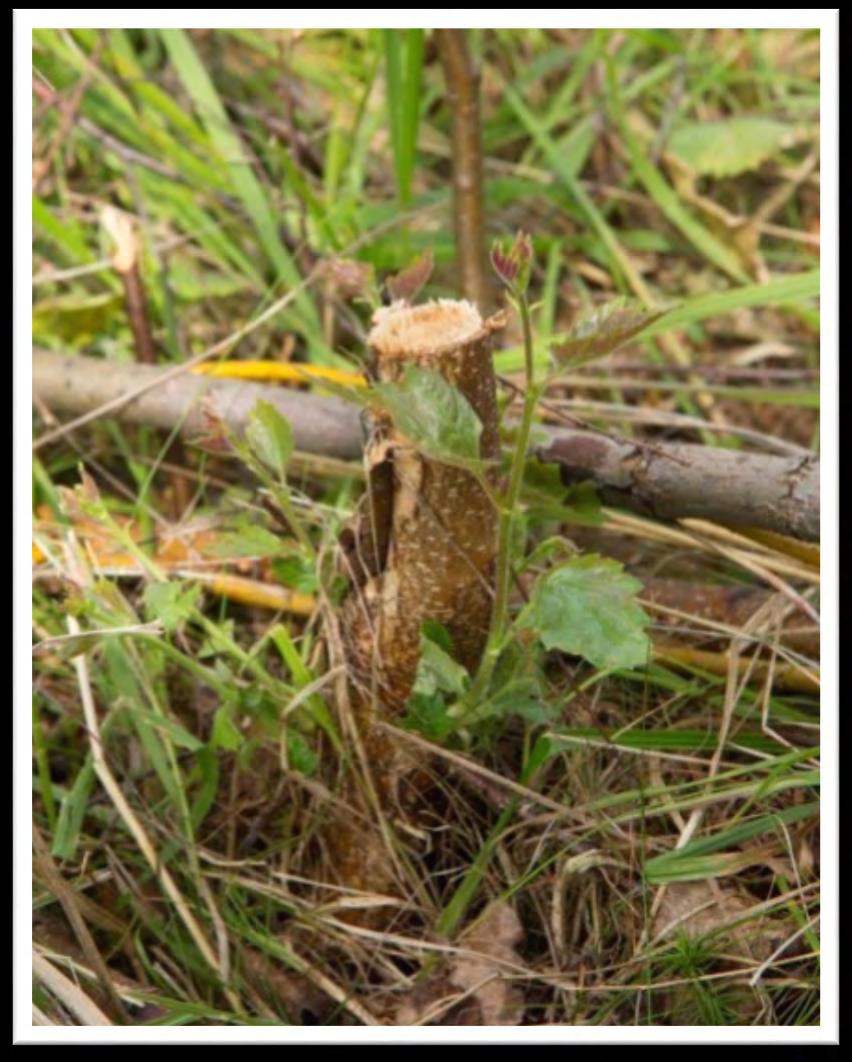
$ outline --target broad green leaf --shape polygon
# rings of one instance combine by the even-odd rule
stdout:
[[[448,711],[447,702],[463,695],[469,686],[470,680],[467,670],[453,659],[448,651],[451,647],[451,640],[446,630],[441,625],[431,622],[424,625],[421,641],[421,652],[415,684],[406,707],[406,714],[402,721],[402,725],[417,731],[432,740],[442,742],[452,734],[458,724]]]
[[[257,402],[250,416],[246,432],[246,437],[252,450],[256,456],[282,479],[285,477],[286,468],[294,449],[293,433],[289,423],[271,403],[262,400]]]
[[[546,574],[534,585],[531,600],[519,619],[520,628],[534,630],[547,650],[555,649],[585,658],[599,668],[635,668],[647,662],[651,645],[645,630],[650,620],[635,598],[642,583],[625,573],[620,563],[594,554],[574,559]]]
[[[236,725],[233,719],[234,710],[232,705],[220,705],[215,714],[211,734],[210,745],[214,748],[222,748],[230,751],[234,751],[240,748],[244,741],[244,736]]]
[[[226,557],[250,557],[273,556],[282,552],[287,544],[272,532],[262,527],[248,524],[235,531],[221,533],[205,552],[213,556]]]
[[[445,741],[457,727],[457,721],[449,715],[446,700],[440,692],[429,694],[413,692],[406,706],[406,712],[401,721],[402,727],[418,732],[428,739],[440,743]]]
[[[146,586],[143,597],[146,614],[149,620],[160,620],[167,632],[172,632],[187,622],[198,602],[202,588],[197,584],[182,584],[178,582],[164,582],[162,583],[150,583]]]
[[[147,710],[128,705],[124,710],[126,714],[137,726],[146,727],[157,731],[171,740],[173,744],[193,751],[197,751],[205,747],[204,742],[192,734],[177,722],[165,716],[155,715]]]
[[[468,684],[470,678],[465,668],[459,664],[440,646],[429,638],[423,637],[421,641],[421,654],[415,686],[415,692],[429,695],[441,691],[461,696]]]
[[[371,392],[371,401],[389,413],[397,429],[427,456],[449,463],[468,463],[478,461],[482,424],[472,407],[463,394],[436,372],[410,366],[399,383],[377,384]]]
[[[552,344],[551,349],[558,362],[576,364],[609,354],[637,335],[668,311],[662,310],[649,310],[637,301],[622,297],[595,308],[584,314],[577,320],[566,335]]]
[[[668,151],[683,161],[698,175],[718,177],[734,176],[756,168],[796,140],[796,131],[789,125],[763,117],[737,117],[719,121],[688,124],[674,131],[667,145]]]

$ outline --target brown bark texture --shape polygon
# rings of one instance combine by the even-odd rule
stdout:
[[[550,428],[548,441],[537,450],[542,460],[559,464],[566,484],[592,479],[606,503],[665,519],[704,518],[731,527],[758,528],[812,542],[819,541],[820,464],[818,459],[741,452],[690,444],[655,442],[652,447],[581,429]],[[73,356],[33,349],[33,395],[54,413],[80,417],[133,392],[134,396],[112,413],[127,423],[143,423],[169,430],[180,424],[184,436],[199,437],[208,427],[207,410],[214,410],[235,432],[242,432],[258,399],[272,403],[291,423],[298,451],[351,460],[362,455],[363,441],[358,411],[353,405],[335,397],[306,394],[273,386],[184,374],[164,380],[167,370],[147,366],[114,364],[79,355]]]
[[[151,365],[156,364],[157,359],[146,295],[138,263],[134,263],[131,269],[120,274],[124,288],[126,309],[134,340],[134,347],[139,363]]]
[[[759,528],[810,541],[819,540],[819,461],[809,456],[804,458],[758,455],[725,449],[673,443],[646,445],[593,432],[555,432],[550,442],[537,451],[542,461],[558,463],[563,481],[568,484],[592,480],[605,503],[665,520],[689,518],[705,519],[736,527]]]
[[[429,458],[381,411],[375,415],[364,453],[368,485],[364,508],[341,539],[351,589],[340,610],[339,623],[347,664],[351,703],[381,814],[394,819],[409,819],[423,809],[430,781],[427,765],[393,740],[378,723],[402,713],[414,686],[420,660],[422,628],[427,621],[440,622],[452,638],[455,657],[474,673],[487,641],[492,612],[497,544],[497,513],[493,499],[472,470]],[[496,463],[500,452],[496,383],[492,360],[492,327],[470,302],[443,300],[412,307],[401,301],[377,312],[369,339],[380,382],[397,383],[410,365],[439,373],[464,395],[481,420],[480,459]],[[346,803],[365,812],[360,823],[339,815],[329,836],[329,856],[342,885],[364,892],[393,892],[395,868],[376,827],[371,828],[369,810],[354,776],[349,776],[343,795]],[[386,911],[351,912],[350,919],[380,929],[385,923]]]
[[[407,701],[416,676],[423,624],[430,620],[443,624],[452,639],[455,657],[473,673],[478,665],[490,628],[497,540],[497,512],[493,501],[471,470],[428,458],[384,416],[379,415],[364,452],[369,484],[367,512],[361,516],[355,556],[363,559],[343,615],[352,666],[359,682],[385,710],[400,711]],[[379,312],[369,338],[381,382],[397,382],[409,365],[438,372],[465,396],[481,420],[480,458],[496,463],[500,453],[496,384],[492,361],[492,329],[471,303],[442,300],[413,308],[401,303]]]
[[[469,53],[465,29],[436,29],[435,34],[444,71],[451,114],[452,160],[456,246],[463,294],[476,303],[482,312],[488,312],[491,300],[486,260],[484,171],[481,136],[479,72]]]

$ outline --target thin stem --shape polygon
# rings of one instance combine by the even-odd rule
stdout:
[[[521,423],[519,429],[510,474],[508,489],[500,504],[495,601],[487,647],[481,664],[470,690],[464,700],[463,714],[471,712],[487,690],[498,658],[503,647],[508,619],[509,592],[511,577],[511,548],[534,412],[538,396],[534,378],[534,359],[532,329],[528,303],[525,296],[513,290],[514,300],[520,315],[523,335],[526,383]]]
[[[464,296],[476,302],[483,313],[488,311],[491,301],[490,286],[486,270],[485,211],[479,72],[470,54],[466,31],[462,29],[435,29],[435,35],[445,75],[451,119],[456,249],[459,261]]]

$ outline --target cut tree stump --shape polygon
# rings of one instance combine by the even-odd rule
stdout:
[[[344,607],[343,625],[353,671],[364,695],[390,714],[403,709],[416,679],[423,623],[440,622],[452,638],[454,656],[471,672],[476,671],[487,639],[492,611],[497,540],[497,513],[494,502],[472,471],[426,457],[384,414],[378,414],[364,454],[368,477],[367,508],[348,547],[355,575],[352,592]],[[377,312],[369,340],[381,382],[398,382],[409,365],[438,372],[464,395],[482,422],[479,457],[493,466],[485,475],[493,481],[500,453],[496,384],[492,361],[492,333],[498,324],[483,320],[473,303],[442,299],[413,308],[401,303]]]
[[[423,625],[429,621],[440,623],[451,636],[455,658],[475,673],[487,642],[492,614],[498,536],[497,513],[493,499],[473,471],[427,457],[382,411],[375,416],[365,453],[368,484],[363,512],[341,540],[351,586],[338,617],[346,657],[351,704],[376,805],[369,813],[362,779],[351,773],[343,794],[347,804],[363,809],[366,818],[410,821],[424,805],[430,782],[426,763],[393,740],[378,723],[399,718],[413,689],[418,669]],[[472,303],[442,299],[412,308],[401,301],[376,313],[368,341],[381,383],[398,382],[409,365],[438,372],[464,395],[481,420],[480,458],[493,464],[484,477],[495,480],[500,452],[496,383],[492,360],[492,333],[499,325],[497,319],[484,320]],[[331,859],[342,885],[368,893],[392,893],[400,863],[385,834],[340,815],[329,835]],[[350,912],[350,920],[381,927],[387,912],[373,910]]]

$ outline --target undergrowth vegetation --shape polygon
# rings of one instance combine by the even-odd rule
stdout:
[[[819,546],[772,532],[691,518],[665,520],[603,501],[588,481],[567,486],[538,450],[548,425],[617,435],[651,452],[671,441],[812,460],[819,450],[819,33],[772,30],[470,30],[466,44],[479,71],[485,233],[491,256],[476,279],[502,323],[496,356],[504,455],[495,469],[478,459],[482,426],[468,401],[438,374],[414,367],[397,383],[375,383],[365,344],[373,315],[384,303],[460,296],[448,64],[431,31],[36,30],[33,35],[33,342],[39,348],[96,358],[104,374],[138,360],[146,333],[163,369],[222,357],[240,375],[324,394],[386,417],[429,458],[468,469],[493,499],[499,515],[493,618],[479,671],[465,670],[440,622],[424,625],[416,684],[404,710],[382,723],[387,736],[422,766],[418,807],[375,810],[396,875],[392,891],[358,892],[336,874],[328,837],[352,787],[370,793],[370,766],[359,753],[334,626],[348,583],[340,545],[365,493],[362,463],[298,449],[292,426],[269,401],[257,403],[242,435],[211,410],[203,437],[97,415],[67,431],[36,401],[33,494],[34,1019],[45,1024],[258,1025],[352,1024],[805,1025],[819,1022]],[[107,207],[133,218],[137,257],[122,265]]]

